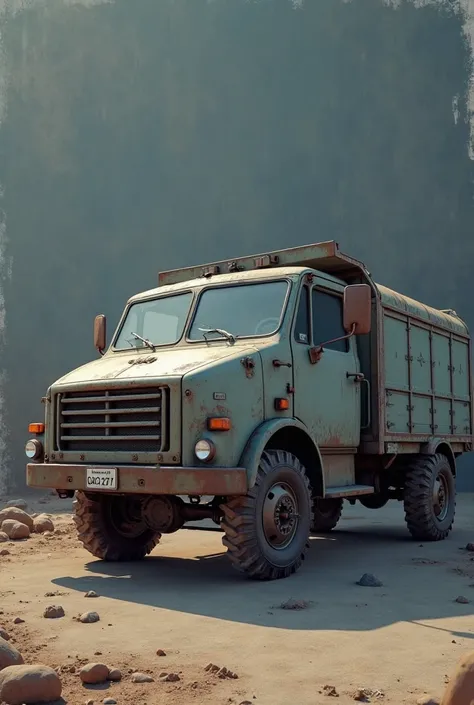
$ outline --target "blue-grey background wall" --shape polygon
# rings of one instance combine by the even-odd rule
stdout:
[[[118,0],[114,2],[57,0],[0,2],[2,33],[0,81],[0,148],[2,293],[0,327],[4,334],[1,354],[3,399],[0,409],[2,482],[23,484],[24,468],[23,446],[28,421],[41,413],[40,399],[49,383],[67,370],[93,357],[91,323],[94,314],[104,312],[115,322],[127,296],[155,284],[158,270],[251,252],[335,238],[345,250],[367,262],[377,280],[438,307],[453,307],[474,326],[472,300],[473,234],[473,165],[469,155],[470,128],[467,96],[471,65],[467,15],[457,3],[387,3],[382,0],[254,0]],[[459,487],[474,490],[469,458],[463,462]]]

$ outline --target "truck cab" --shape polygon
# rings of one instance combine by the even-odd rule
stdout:
[[[390,499],[404,499],[411,534],[422,541],[446,537],[454,516],[455,457],[472,443],[471,392],[469,379],[470,341],[464,325],[456,315],[438,312],[459,349],[467,352],[468,393],[459,397],[451,383],[451,406],[461,401],[469,406],[464,433],[456,433],[453,427],[439,438],[432,427],[422,437],[407,426],[408,442],[398,430],[388,446],[387,406],[381,413],[380,400],[388,394],[382,338],[384,331],[382,295],[364,265],[340,253],[337,243],[330,242],[161,273],[158,287],[131,297],[108,346],[105,316],[96,317],[93,336],[100,358],[66,374],[50,387],[45,398],[45,421],[31,425],[32,438],[26,444],[28,485],[54,488],[63,497],[75,496],[75,519],[80,540],[93,555],[109,561],[144,558],[164,534],[174,532],[190,521],[210,518],[224,530],[223,542],[234,565],[250,577],[269,579],[284,577],[299,569],[307,552],[309,533],[333,530],[341,515],[343,499],[377,508]],[[429,459],[437,465],[429,477],[430,518],[422,522],[406,489],[414,459]],[[417,390],[406,389],[408,402]],[[432,403],[437,397],[430,379]],[[400,341],[405,354],[408,341]]]

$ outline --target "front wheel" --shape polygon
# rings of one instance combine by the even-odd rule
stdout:
[[[456,500],[455,482],[449,461],[443,454],[438,454],[431,456],[419,456],[408,469],[405,478],[404,499],[405,517],[408,528],[414,539],[421,541],[436,541],[445,539],[452,528],[454,520]]]
[[[233,498],[221,508],[224,516],[221,526],[225,534],[222,540],[229,558],[237,569],[255,579],[272,580],[287,577],[299,569],[306,555],[312,517],[311,493],[304,467],[296,457],[289,452],[278,450],[267,450],[262,455],[255,484],[246,495]]]
[[[103,495],[87,495],[82,492],[77,492],[74,504],[74,520],[80,541],[86,550],[94,556],[106,561],[135,561],[143,558],[150,553],[159,541],[160,535],[147,528],[141,516],[141,501],[135,497]]]

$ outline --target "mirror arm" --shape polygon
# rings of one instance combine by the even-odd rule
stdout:
[[[326,342],[315,347],[311,347],[308,352],[311,364],[317,364],[320,360],[324,351],[324,347],[330,344],[344,340],[349,339],[354,336],[356,328],[356,322],[352,326],[351,330],[348,334],[326,341]]]

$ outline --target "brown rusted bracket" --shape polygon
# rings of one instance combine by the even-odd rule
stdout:
[[[253,377],[255,365],[255,361],[250,357],[244,357],[246,358],[242,358],[240,362],[243,366],[245,370],[246,375],[248,378]]]
[[[317,364],[320,360],[324,351],[322,346],[316,346],[318,347],[313,347],[308,350],[308,352],[311,364]]]

